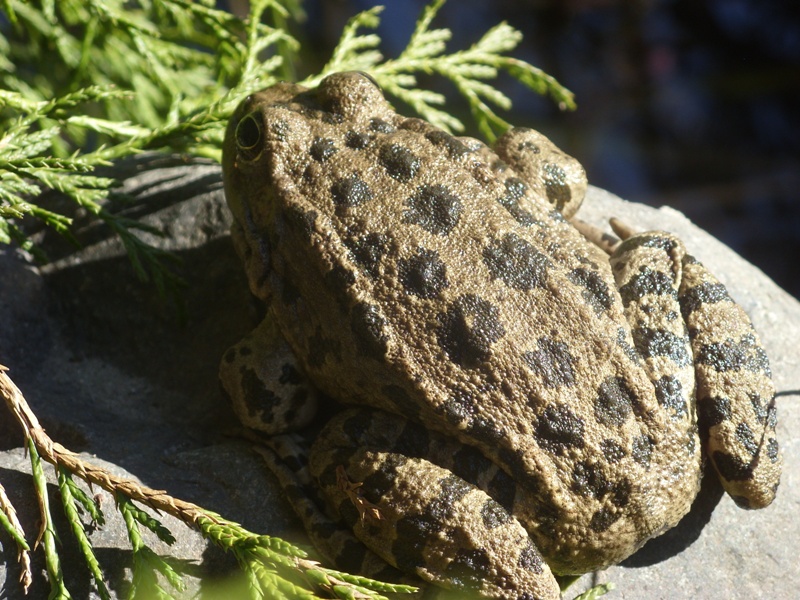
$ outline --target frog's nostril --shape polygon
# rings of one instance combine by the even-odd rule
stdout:
[[[236,127],[236,138],[238,149],[246,159],[251,160],[257,156],[261,148],[262,135],[260,123],[252,113],[243,118]]]

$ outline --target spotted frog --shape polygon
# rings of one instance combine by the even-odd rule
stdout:
[[[732,499],[745,509],[767,506],[776,495],[781,467],[769,363],[751,323],[723,286],[667,232],[633,233],[620,225],[614,242],[570,221],[587,190],[583,168],[530,128],[511,129],[490,148],[471,138],[456,138],[427,122],[395,113],[370,76],[343,72],[324,78],[314,90],[283,82],[247,97],[230,120],[224,144],[225,191],[234,219],[232,233],[253,293],[269,305],[265,323],[223,357],[221,377],[243,420],[275,437],[309,421],[315,403],[330,397],[351,406],[332,418],[315,438],[296,484],[283,481],[317,543],[325,547],[325,536],[299,490],[319,491],[328,515],[345,524],[373,555],[436,586],[473,590],[487,598],[559,598],[555,575],[581,574],[619,562],[682,519],[697,494],[704,455],[709,457]],[[275,470],[293,461],[288,451]]]

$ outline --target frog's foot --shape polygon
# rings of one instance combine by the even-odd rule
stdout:
[[[676,421],[688,419],[694,424],[691,396],[694,389],[701,436],[707,443],[707,451],[727,491],[740,506],[754,508],[766,506],[774,499],[780,476],[781,462],[774,430],[776,422],[774,391],[767,357],[744,310],[733,302],[722,284],[701,264],[686,253],[679,239],[662,231],[631,235],[618,245],[610,259],[632,331],[634,344],[655,387],[658,402]],[[624,238],[627,232],[623,228],[614,227]]]
[[[317,392],[298,368],[296,360],[269,315],[257,328],[241,341],[227,350],[220,364],[219,373],[220,382],[231,401],[234,410],[242,424],[249,428],[269,434],[275,434],[298,429],[309,423],[316,411],[317,401]]]
[[[550,570],[519,521],[481,489],[425,457],[449,455],[451,460],[465,449],[399,417],[370,409],[353,409],[340,414],[329,423],[313,445],[309,459],[310,472],[318,481],[329,502],[364,544],[391,564],[438,586],[456,590],[469,590],[484,598],[560,598],[559,588]]]
[[[406,575],[391,566],[361,543],[349,529],[329,518],[320,508],[321,504],[310,481],[307,468],[308,445],[298,434],[285,434],[260,441],[254,448],[263,458],[267,466],[276,477],[287,499],[300,519],[309,539],[324,560],[338,569],[383,581],[406,583],[419,586],[419,581],[410,581]]]

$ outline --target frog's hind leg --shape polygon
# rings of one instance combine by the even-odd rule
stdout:
[[[408,581],[404,574],[391,566],[356,539],[351,530],[330,518],[320,509],[321,503],[311,482],[307,466],[308,445],[298,434],[286,434],[259,441],[254,447],[276,477],[287,499],[300,519],[312,544],[325,560],[340,570],[361,575],[383,581],[400,582],[419,586],[418,582]]]
[[[780,478],[781,461],[774,429],[776,422],[773,385],[767,357],[745,311],[731,299],[723,285],[698,261],[685,253],[681,242],[672,235],[660,232],[633,234],[631,229],[618,221],[612,221],[612,227],[625,241],[613,245],[611,261],[633,330],[637,349],[651,365],[651,354],[661,352],[672,356],[672,362],[682,362],[691,355],[696,382],[695,395],[701,436],[707,443],[707,452],[730,496],[742,507],[755,508],[767,506],[774,498]],[[668,313],[665,323],[673,322],[673,329],[685,322],[687,336],[680,336],[677,330],[665,334],[661,328],[642,336],[642,323],[651,318],[654,299],[674,296],[676,290],[682,320]],[[653,378],[659,403],[682,405],[685,400],[675,395],[679,388],[673,383],[659,388],[659,380]],[[685,372],[689,365],[682,368],[681,388],[686,390],[689,383]],[[685,354],[686,341],[690,344],[691,354]],[[657,267],[664,256],[668,262]]]
[[[768,358],[748,317],[742,308],[732,300],[724,286],[699,262],[691,256],[686,256],[683,263],[683,276],[680,293],[681,309],[690,331],[697,378],[697,404],[701,433],[707,436],[708,453],[728,493],[740,507],[761,508],[770,504],[774,498],[779,484],[781,469],[781,458],[775,432],[776,421],[775,394]]]
[[[492,476],[491,463],[476,450],[448,440],[400,417],[370,409],[351,409],[335,417],[326,427],[313,445],[309,459],[310,472],[318,481],[330,504],[368,547],[395,566],[441,587],[477,593],[477,597],[501,599],[536,598],[556,600],[560,596],[558,585],[524,528],[507,510],[478,487],[462,478],[471,475],[485,483],[505,479]],[[461,471],[449,463],[461,463]]]

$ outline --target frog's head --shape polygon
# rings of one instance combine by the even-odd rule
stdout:
[[[295,84],[282,82],[250,95],[238,106],[228,124],[223,145],[223,172],[227,202],[237,222],[247,229],[249,221],[263,224],[270,218],[269,214],[256,214],[268,209],[270,192],[280,185],[282,178],[296,178],[309,153],[308,140],[312,138],[313,121],[321,120],[336,124],[361,122],[394,114],[376,82],[367,74],[356,72],[334,73],[320,81],[317,88],[311,89]]]

